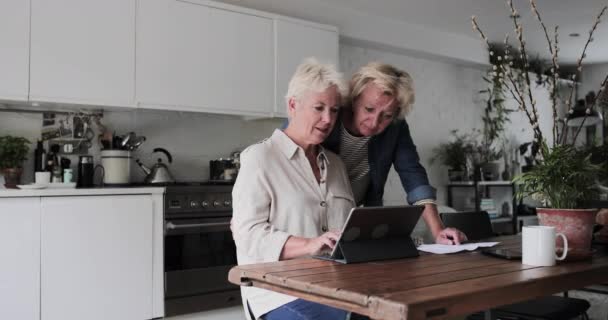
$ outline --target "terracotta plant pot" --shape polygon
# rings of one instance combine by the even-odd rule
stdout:
[[[568,241],[568,251],[566,261],[575,261],[589,259],[592,257],[591,244],[597,209],[561,209],[537,208],[537,214],[539,219],[540,225],[547,226],[552,226],[556,228],[557,232],[564,234]],[[556,246],[558,250],[563,249],[563,241],[558,237]]]
[[[596,223],[603,226],[600,230],[595,236],[597,241],[603,243],[608,243],[608,210],[607,208],[604,208],[600,209],[596,217]]]
[[[5,168],[1,170],[4,177],[5,183],[5,187],[8,188],[16,188],[20,184],[21,178],[23,172],[23,168]]]

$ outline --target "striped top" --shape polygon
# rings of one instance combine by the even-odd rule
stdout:
[[[343,161],[348,174],[355,200],[357,205],[362,205],[370,183],[370,172],[368,152],[368,148],[371,137],[360,137],[352,135],[340,122],[341,135],[340,139],[339,156]],[[436,204],[436,200],[432,199],[422,199],[413,204],[417,205]]]
[[[345,165],[357,205],[362,204],[370,182],[370,169],[368,159],[368,146],[371,137],[357,137],[348,132],[348,131],[341,122],[341,129],[340,153],[339,155]]]

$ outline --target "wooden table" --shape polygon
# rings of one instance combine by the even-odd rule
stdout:
[[[601,246],[590,261],[561,263],[552,267],[536,267],[524,265],[519,261],[511,261],[485,256],[478,252],[472,252],[443,255],[424,254],[416,258],[345,265],[328,261],[312,259],[300,259],[268,263],[238,266],[229,271],[229,280],[236,284],[264,288],[366,315],[373,319],[443,319],[489,309],[499,306],[595,284],[608,282],[608,250]],[[502,247],[520,247],[520,238],[516,236],[496,238]]]

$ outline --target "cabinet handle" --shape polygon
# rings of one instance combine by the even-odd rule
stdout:
[[[169,230],[185,229],[194,228],[214,227],[225,226],[229,226],[231,222],[212,222],[208,223],[188,224],[175,224],[171,222],[167,222],[169,223],[166,223],[166,229]]]

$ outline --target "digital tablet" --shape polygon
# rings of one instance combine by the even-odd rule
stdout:
[[[517,249],[499,248],[487,248],[489,249],[484,249],[480,252],[483,254],[499,258],[510,260],[521,260],[522,256],[521,250]]]

